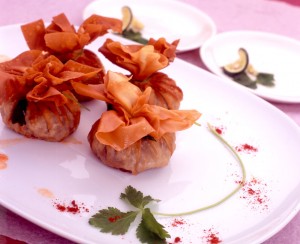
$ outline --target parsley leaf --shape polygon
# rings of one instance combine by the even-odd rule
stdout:
[[[153,201],[161,201],[148,196],[144,196],[142,192],[138,191],[130,185],[125,188],[125,193],[121,193],[120,199],[126,200],[133,206],[138,210],[136,211],[122,212],[118,209],[113,207],[108,207],[107,209],[103,209],[99,211],[89,219],[89,224],[95,227],[100,229],[100,231],[106,233],[110,233],[114,235],[121,235],[125,234],[128,230],[131,224],[136,218],[140,214],[142,215],[142,219],[137,229],[136,234],[138,239],[143,243],[147,243],[151,244],[155,243],[159,244],[162,243],[166,243],[166,238],[169,238],[170,236],[164,228],[164,226],[157,222],[154,216],[151,212],[149,208],[145,208],[146,205]]]
[[[262,85],[266,86],[271,87],[275,85],[274,80],[274,75],[269,73],[258,73],[257,77],[256,78],[256,82],[261,84]]]
[[[140,241],[142,243],[149,243],[154,244],[152,243],[159,244],[165,244],[167,243],[165,239],[161,239],[155,234],[148,230],[146,226],[145,225],[144,221],[142,220],[137,229],[136,233],[137,237]]]
[[[126,200],[132,205],[137,208],[142,209],[148,204],[153,201],[159,202],[161,200],[154,199],[150,196],[146,196],[144,197],[142,192],[138,191],[134,188],[131,186],[127,186],[125,190],[125,193],[121,193],[120,198],[124,200]]]
[[[99,212],[91,217],[89,221],[89,224],[101,229],[101,232],[107,233],[111,233],[114,235],[121,235],[125,234],[128,230],[130,226],[130,225],[135,219],[139,212],[138,211],[122,212],[116,208],[111,207],[107,207],[109,208],[101,210]]]
[[[256,82],[251,79],[248,76],[245,72],[241,72],[243,73],[233,74],[232,76],[233,80],[240,84],[250,88],[254,88],[253,89],[257,88]]]
[[[250,88],[255,89],[257,88],[257,84],[263,85],[264,86],[271,87],[275,85],[274,79],[274,75],[273,74],[260,72],[255,76],[255,79],[250,78],[247,72],[243,71],[243,72],[235,74],[230,74],[229,76],[236,82],[240,84]]]
[[[169,238],[171,236],[164,230],[164,226],[157,222],[155,218],[151,212],[149,208],[145,208],[142,214],[142,222],[147,229],[148,230],[153,233],[157,235],[161,239]]]
[[[134,32],[134,31],[130,29],[131,30],[124,30],[122,33],[122,35],[123,37],[133,41],[137,42],[141,44],[145,44],[144,45],[148,43],[148,40],[144,38],[140,32]]]

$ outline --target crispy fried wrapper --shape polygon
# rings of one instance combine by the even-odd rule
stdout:
[[[174,110],[179,109],[183,97],[183,93],[174,80],[167,75],[159,71],[167,67],[170,63],[174,61],[176,55],[175,52],[179,41],[177,40],[170,44],[163,38],[161,38],[157,41],[151,38],[148,43],[148,45],[142,45],[138,44],[134,45],[124,45],[119,42],[116,42],[108,38],[101,48],[98,48],[100,52],[113,63],[129,71],[132,77],[130,81],[140,88],[143,92],[148,87],[152,87],[149,103],[150,104],[161,106],[168,109]]]
[[[183,98],[183,93],[181,89],[177,85],[175,81],[167,75],[161,72],[156,72],[150,76],[147,81],[143,82],[132,80],[130,81],[137,86],[143,91],[147,89],[148,87],[152,88],[148,103],[154,105],[160,106],[172,110],[176,110],[180,108],[180,104]]]
[[[97,129],[99,125],[100,121],[99,119],[93,126],[88,136],[88,139],[90,143],[90,146],[95,155],[100,159],[102,163],[110,167],[122,170],[136,175],[142,172],[150,169],[159,168],[166,166],[169,162],[172,155],[176,147],[175,142],[176,137],[174,133],[167,133],[157,140],[153,140],[153,139],[149,137],[145,137],[141,139],[135,143],[129,146],[121,151],[116,151],[113,147],[104,144],[100,142],[97,138]]]
[[[150,39],[148,45],[133,44],[129,45],[124,45],[119,42],[114,41],[108,38],[104,43],[99,49],[102,54],[113,63],[129,71],[133,77],[133,80],[143,81],[149,77],[154,73],[168,66],[170,62],[174,61],[176,48],[178,44],[178,41],[176,41],[171,44],[167,43],[165,39],[161,38],[157,41]]]
[[[122,74],[109,71],[104,78],[104,84],[94,85],[88,85],[77,83],[73,84],[75,91],[83,95],[89,95],[96,99],[102,100],[112,105],[113,109],[102,113],[101,118],[95,124],[89,135],[89,139],[93,150],[96,150],[96,154],[103,161],[105,157],[100,157],[98,149],[106,153],[113,150],[117,158],[123,158],[124,162],[128,162],[124,156],[128,154],[128,150],[134,150],[137,155],[130,158],[136,157],[136,160],[131,167],[120,164],[118,168],[128,170],[135,174],[141,171],[136,168],[145,169],[149,167],[145,165],[134,165],[141,163],[141,158],[145,157],[149,153],[154,154],[147,158],[157,162],[156,166],[152,163],[144,162],[152,167],[160,167],[167,164],[175,148],[175,132],[189,128],[200,117],[200,113],[195,110],[169,110],[159,106],[148,104],[152,88],[148,87],[145,91],[142,91],[136,86],[130,82],[130,78]],[[105,160],[105,164],[115,167],[115,162],[110,154],[109,159]],[[158,148],[148,148],[144,145],[150,145]],[[144,151],[136,150],[136,147],[143,148]],[[169,150],[167,152],[163,152],[162,147]],[[104,151],[103,146],[107,147]],[[169,155],[166,160],[166,155]],[[111,158],[113,162],[110,162]]]
[[[97,38],[106,34],[110,30],[121,33],[122,29],[122,24],[121,20],[95,15],[93,15],[87,19],[79,26],[78,31],[76,31],[75,27],[70,23],[65,14],[62,13],[54,17],[50,25],[46,27],[44,21],[41,19],[35,21],[21,26],[22,33],[30,49],[35,49],[47,51],[51,53],[64,53],[80,49],[82,49]]]
[[[95,15],[93,15],[88,18],[79,26],[78,30],[70,23],[65,14],[63,13],[53,17],[52,21],[47,27],[42,19],[37,20],[27,24],[22,25],[21,30],[30,50],[42,50],[54,55],[61,61],[64,63],[68,62],[69,60],[73,60],[79,63],[102,69],[103,70],[96,75],[85,82],[91,84],[103,83],[103,78],[105,71],[103,64],[97,55],[84,47],[89,44],[99,37],[100,37],[111,31],[118,33],[122,32],[122,24],[121,20]],[[79,101],[84,101],[88,98],[76,96]]]
[[[28,137],[33,137],[50,141],[61,141],[76,130],[78,126],[80,118],[80,107],[78,102],[71,90],[72,88],[71,82],[84,82],[102,70],[81,64],[71,60],[64,64],[59,59],[54,56],[39,50],[30,50],[20,54],[16,58],[0,64],[0,110],[3,122],[10,128],[15,131]]]
[[[173,62],[176,56],[176,53],[177,47],[179,43],[179,39],[172,42],[173,43],[168,43],[165,38],[160,38],[157,40],[153,39],[155,38],[150,38],[147,44],[148,45],[152,45],[156,51],[162,54],[166,57],[168,58],[169,62]]]

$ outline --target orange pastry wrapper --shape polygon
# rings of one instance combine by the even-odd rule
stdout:
[[[115,33],[122,33],[122,21],[118,19],[108,17],[100,16],[95,14],[93,15],[92,15],[83,22],[79,28],[78,31],[79,34],[88,34],[90,39],[89,40],[89,44],[97,38],[106,34],[110,30],[111,30]]]
[[[81,24],[77,32],[73,24],[72,26],[65,15],[63,13],[54,17],[50,25],[46,27],[43,20],[38,20],[21,26],[21,30],[29,48],[31,49],[44,50],[54,53],[63,53],[73,51],[79,49],[83,49],[84,46],[90,43],[97,38],[105,34],[110,30],[121,33],[122,29],[122,24],[121,20],[95,15],[93,15]]]
[[[8,99],[17,92],[13,89],[9,89],[17,86],[12,84],[12,82],[18,82],[19,93],[25,93],[28,100],[33,101],[52,101],[59,105],[65,104],[67,102],[67,98],[63,93],[64,91],[58,87],[66,82],[80,82],[94,76],[102,70],[100,68],[96,68],[75,62],[76,61],[70,60],[64,64],[54,56],[44,52],[35,50],[31,50],[22,53],[15,58],[0,65],[0,76],[3,77],[0,82],[1,92],[1,97]]]
[[[57,88],[57,85],[61,85],[62,83],[72,81],[72,82],[81,81],[89,78],[94,76],[102,70],[100,69],[78,63],[70,59],[66,64],[61,63],[59,59],[52,55],[44,59],[33,64],[32,68],[27,69],[24,75],[25,80],[27,75],[29,77],[34,77],[34,81],[36,82],[36,86],[27,94],[27,99],[33,101],[42,101],[40,100],[52,101],[59,105],[66,103],[68,98],[65,96],[61,90]]]
[[[179,43],[179,40],[176,40],[171,43],[168,43],[165,38],[160,38],[157,40],[150,38],[147,44],[149,45],[153,45],[155,50],[163,55],[168,58],[169,62],[173,62],[176,56],[176,50]]]
[[[5,62],[0,63],[0,106],[6,101],[11,101],[18,98],[26,95],[30,88],[26,86],[26,81],[19,79],[24,73],[32,64],[42,53],[41,51],[37,50],[34,50],[26,52],[20,54],[15,58]]]
[[[179,41],[175,41],[171,44],[167,43],[163,37],[158,40],[150,39],[149,44],[144,46],[145,45],[123,45],[119,42],[116,42],[108,38],[103,45],[98,49],[102,54],[113,63],[131,72],[132,77],[133,75],[133,80],[145,80],[154,73],[168,66],[170,62],[174,61],[175,56],[175,52]]]
[[[109,71],[104,78],[104,84],[94,85],[88,85],[80,83],[74,83],[72,84],[76,92],[82,95],[92,97],[106,102],[113,105],[114,110],[110,110],[102,113],[96,134],[97,139],[103,144],[112,146],[115,150],[120,151],[131,145],[146,136],[150,136],[157,140],[167,133],[171,133],[189,128],[201,115],[197,110],[169,110],[159,106],[147,104],[151,91],[150,86],[143,92],[136,86],[129,82],[131,78],[119,73]]]

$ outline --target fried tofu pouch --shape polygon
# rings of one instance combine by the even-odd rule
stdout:
[[[54,56],[39,50],[30,50],[22,53],[15,58],[6,62],[0,63],[0,110],[3,122],[7,127],[24,136],[50,141],[61,141],[75,131],[79,125],[80,117],[80,106],[74,94],[70,91],[71,83],[83,82],[98,74],[101,69],[81,64],[74,61],[70,60],[64,64],[59,59]]]
[[[175,53],[179,40],[175,41],[170,44],[163,38],[156,40],[151,38],[147,44],[147,45],[134,44],[128,45],[124,45],[118,42],[108,39],[105,42],[98,50],[109,60],[113,63],[129,71],[132,78],[129,80],[143,91],[149,87],[153,88],[149,99],[150,104],[161,106],[168,109],[179,109],[183,96],[183,92],[177,85],[174,79],[165,74],[161,70],[167,67],[170,63],[174,61],[176,55]]]
[[[105,165],[131,172],[132,174],[136,174],[152,168],[162,167],[168,164],[175,149],[175,132],[189,128],[200,117],[200,113],[195,110],[171,110],[155,105],[149,104],[149,99],[153,89],[150,86],[143,91],[137,86],[130,82],[130,78],[120,73],[108,71],[104,78],[104,83],[97,85],[87,85],[80,83],[73,84],[74,88],[79,94],[92,96],[94,98],[105,102],[110,105],[108,110],[102,113],[89,132],[88,139],[92,150],[95,154]]]
[[[63,13],[53,17],[52,21],[47,27],[42,19],[41,19],[22,25],[21,28],[23,35],[30,50],[40,50],[45,51],[52,55],[56,56],[63,64],[70,60],[76,61],[78,63],[102,69],[100,70],[102,71],[84,82],[88,84],[94,84],[103,83],[103,77],[105,73],[105,68],[97,54],[92,51],[87,49],[86,46],[94,41],[99,37],[103,36],[111,30],[117,33],[121,33],[122,29],[122,24],[121,20],[97,15],[91,15],[88,19],[84,20],[77,30],[69,21],[65,14]],[[79,101],[85,101],[90,99],[86,97],[80,96],[73,91],[74,94]]]

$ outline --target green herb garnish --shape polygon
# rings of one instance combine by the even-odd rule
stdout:
[[[247,87],[255,89],[257,88],[257,84],[256,81],[252,80],[245,72],[241,72],[243,73],[233,74],[231,75],[232,79],[238,83]]]
[[[142,37],[142,33],[140,32],[143,28],[144,26],[140,21],[136,19],[131,8],[128,6],[123,6],[121,10],[122,10],[122,31],[121,36],[144,45],[148,43],[148,40]]]
[[[254,68],[252,64],[250,64],[248,52],[243,48],[239,48],[238,53],[240,58],[233,62],[221,67],[222,70],[224,74],[228,75],[230,77],[236,82],[240,84],[250,88],[255,89],[257,88],[257,84],[262,84],[260,85],[271,87],[275,85],[274,80],[274,75],[269,73],[257,72]]]
[[[266,86],[271,87],[275,85],[274,80],[274,75],[269,73],[258,73],[256,77],[256,82],[262,85]]]
[[[142,193],[131,186],[126,186],[125,193],[121,193],[120,198],[121,199],[126,201],[136,209],[135,211],[123,212],[115,208],[110,207],[106,209],[101,210],[90,218],[89,223],[95,227],[100,228],[101,232],[110,233],[114,235],[121,235],[125,234],[128,230],[131,224],[136,218],[140,214],[142,219],[136,231],[136,235],[139,240],[143,243],[166,243],[166,238],[169,238],[170,236],[163,226],[157,222],[154,216],[149,208],[144,207],[151,202],[158,202],[161,200],[154,199],[150,196],[143,196],[143,193]]]
[[[240,73],[230,75],[233,80],[240,84],[250,88],[255,89],[257,88],[257,84],[261,84],[261,85],[269,87],[273,87],[275,85],[274,80],[274,75],[269,73],[257,73],[257,76],[256,74],[255,79],[251,78],[245,71]]]
[[[72,93],[69,91],[63,91],[62,93],[66,98],[71,100],[72,101],[76,103],[81,107],[87,110],[88,111],[90,111],[90,109],[86,106],[80,103],[73,94],[74,93]]]
[[[126,38],[139,43],[144,45],[148,43],[148,40],[143,37],[142,36],[141,32],[134,32],[134,31],[130,29],[128,30],[124,30],[122,33],[122,37]]]
[[[168,216],[181,216],[194,214],[203,211],[216,207],[228,200],[242,188],[246,181],[246,171],[243,163],[240,157],[234,148],[220,135],[212,125],[208,124],[208,127],[211,133],[230,150],[238,162],[241,169],[242,174],[242,178],[238,185],[235,189],[223,198],[216,202],[206,206],[200,207],[200,208],[189,211],[176,213],[164,213],[154,212],[155,215]],[[199,124],[194,123],[197,125]]]

